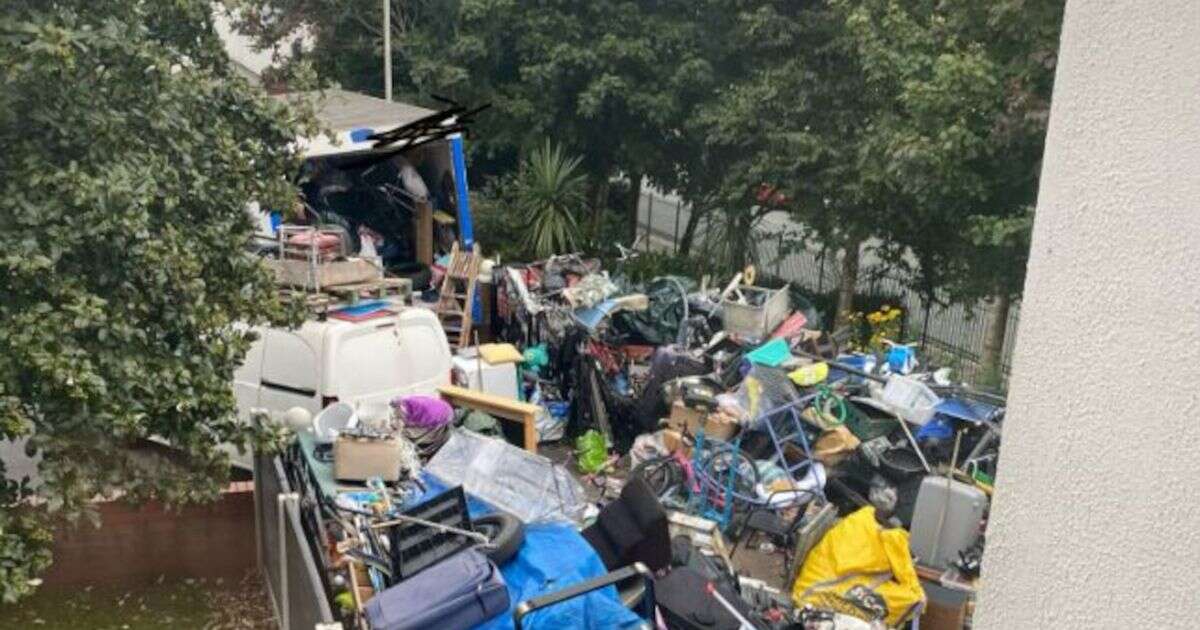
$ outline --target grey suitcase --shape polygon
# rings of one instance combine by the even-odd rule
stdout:
[[[414,630],[430,628],[441,630],[465,630],[507,611],[510,603],[507,587],[499,570],[477,549],[468,549],[443,560],[412,577],[381,592],[365,604],[365,615],[372,630]]]
[[[927,476],[921,483],[913,513],[910,541],[910,549],[921,565],[937,569],[946,569],[958,556],[958,552],[971,546],[977,539],[981,522],[988,505],[988,499],[985,493],[974,486],[939,476]]]

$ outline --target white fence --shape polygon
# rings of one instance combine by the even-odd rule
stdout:
[[[985,302],[973,304],[926,305],[918,293],[909,289],[895,271],[874,255],[868,243],[861,258],[857,289],[860,294],[897,296],[908,314],[905,333],[907,340],[920,341],[928,353],[937,353],[940,363],[957,367],[962,377],[972,381],[979,374],[987,328],[993,307]],[[824,294],[835,290],[839,283],[840,266],[836,252],[810,249],[788,251],[786,234],[795,232],[797,226],[782,212],[765,218],[760,226],[756,263],[763,273],[782,278],[812,294]],[[686,204],[671,196],[644,190],[641,196],[639,219],[640,244],[649,249],[674,251],[687,226],[691,214]],[[1002,357],[1002,370],[1007,376],[1019,320],[1019,305],[1015,304],[1010,308]],[[695,232],[695,249],[703,242],[705,227],[702,222]]]

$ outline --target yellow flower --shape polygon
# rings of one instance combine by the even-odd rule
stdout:
[[[871,323],[874,324],[881,323],[882,317],[878,312],[873,312],[867,316],[867,320]]]

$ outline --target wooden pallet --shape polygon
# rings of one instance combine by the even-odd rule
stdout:
[[[482,257],[477,243],[470,252],[461,251],[457,242],[453,246],[435,310],[451,345],[460,349],[470,345],[473,324],[472,315],[473,298]]]
[[[408,278],[389,278],[385,277],[365,282],[325,287],[325,292],[342,298],[349,305],[355,305],[362,299],[379,299],[398,298],[407,302],[412,294],[412,281]]]

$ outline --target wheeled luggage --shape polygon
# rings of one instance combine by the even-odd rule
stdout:
[[[414,630],[430,628],[441,630],[465,630],[508,610],[510,601],[507,587],[498,568],[476,549],[469,549],[450,557],[406,580],[381,592],[365,604],[365,615],[372,630]]]

